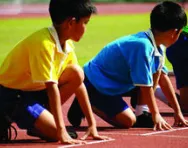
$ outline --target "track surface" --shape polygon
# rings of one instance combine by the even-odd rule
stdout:
[[[171,131],[153,131],[152,129],[146,128],[142,129],[138,128],[124,129],[118,129],[113,127],[98,117],[96,116],[99,133],[105,135],[112,137],[113,139],[108,141],[88,140],[88,144],[84,145],[62,145],[56,142],[52,143],[46,143],[46,142],[34,137],[27,136],[25,131],[17,128],[18,130],[18,136],[16,140],[14,140],[12,144],[0,144],[0,147],[5,148],[3,147],[14,148],[18,147],[23,148],[31,148],[35,147],[40,148],[40,147],[51,148],[82,147],[87,148],[94,148],[98,147],[105,148],[115,148],[113,147],[124,148],[126,147],[133,148],[187,148],[188,142],[188,128],[186,127],[180,128],[176,128]],[[0,5],[0,18],[7,19],[18,17],[35,17],[48,16],[48,5],[42,5],[25,5],[22,7],[14,5],[15,6]],[[97,4],[98,14],[101,15],[131,14],[141,13],[145,13],[150,12],[155,4],[153,3],[147,4],[139,3],[134,4]],[[160,111],[164,118],[173,126],[173,113],[172,109],[162,102],[157,101]],[[63,111],[64,115],[65,123],[67,127],[71,128],[66,116],[69,107],[72,101],[72,97],[67,103],[63,105]],[[81,128],[76,129],[80,138],[84,133],[87,125],[86,121],[83,120]],[[171,80],[175,88],[175,80],[172,75]],[[129,97],[124,99],[129,103]],[[188,116],[185,117],[188,119]]]

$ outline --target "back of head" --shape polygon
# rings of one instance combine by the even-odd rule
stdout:
[[[52,22],[55,24],[60,24],[65,20],[68,18],[73,17],[74,17],[78,22],[80,18],[84,17],[89,16],[94,13],[96,13],[96,7],[92,4],[90,0],[51,0],[50,3],[49,7],[49,11],[51,18]]]
[[[151,29],[163,32],[167,31],[171,29],[182,29],[185,25],[186,27],[187,21],[187,17],[185,12],[183,8],[178,4],[174,2],[170,1],[164,1],[155,6],[152,11],[150,15],[150,19]]]

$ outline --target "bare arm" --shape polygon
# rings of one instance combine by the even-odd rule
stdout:
[[[154,126],[154,130],[172,129],[171,128],[171,127],[162,117],[159,112],[158,106],[157,105],[156,100],[154,96],[154,92],[153,87],[140,87],[141,91],[141,97],[140,95],[142,102],[139,103],[143,104],[147,104],[149,108],[152,115],[153,120],[155,125]]]
[[[168,100],[174,110],[175,114],[175,120],[174,125],[177,126],[184,126],[182,125],[188,126],[188,121],[184,119],[184,118],[181,111],[178,101],[176,97],[174,89],[171,82],[169,78],[166,74],[162,73],[161,72],[161,76],[159,80],[159,84],[164,94]]]
[[[82,83],[75,93],[82,110],[87,119],[89,127],[87,132],[86,133],[82,138],[82,140],[85,140],[88,136],[92,136],[95,139],[101,140],[106,139],[110,139],[109,137],[103,136],[98,135],[98,132],[96,126],[96,121],[93,114],[91,106],[87,92],[86,88],[84,84],[85,83]]]
[[[168,76],[169,75],[167,75],[162,72],[159,80],[159,84],[164,94],[168,100],[175,112],[175,113],[179,113],[181,112],[179,104],[177,100],[173,86]]]
[[[153,74],[153,87],[154,93],[156,89],[159,82],[160,77],[161,73],[161,70],[158,70],[157,72]]]
[[[158,114],[159,114],[159,112],[155,98],[153,88],[151,87],[140,87],[141,89],[141,98],[144,98],[142,99],[143,101],[139,103],[143,104],[147,104],[149,108],[151,113],[153,114],[151,115]]]
[[[89,126],[96,126],[96,122],[94,117],[93,114],[91,107],[91,106],[87,92],[87,91],[84,84],[82,83],[78,89],[77,88],[76,94],[75,92],[77,99],[78,97],[78,100],[83,112],[87,119]]]
[[[64,130],[66,131],[64,122],[63,117],[62,111],[61,108],[61,102],[59,90],[57,84],[50,82],[52,83],[46,83],[47,90],[49,98],[50,111],[51,111],[54,117],[57,128],[57,130]]]
[[[50,110],[54,118],[56,125],[57,135],[57,139],[62,143],[76,144],[77,143],[84,143],[81,141],[72,139],[67,132],[63,118],[63,115],[61,105],[61,101],[59,89],[56,83],[50,82],[48,83],[46,83],[47,92],[49,97],[49,100]]]

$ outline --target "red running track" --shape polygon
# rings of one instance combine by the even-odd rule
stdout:
[[[18,129],[18,135],[17,139],[12,142],[14,143],[8,144],[0,144],[0,147],[17,148],[17,147],[24,148],[31,148],[35,147],[40,148],[40,147],[51,148],[82,147],[87,148],[94,148],[98,147],[105,148],[112,148],[116,147],[121,148],[165,148],[188,148],[188,127],[181,128],[177,128],[171,131],[154,131],[149,128],[139,129],[141,128],[122,129],[118,129],[113,127],[99,118],[100,117],[95,116],[97,121],[98,129],[100,134],[109,136],[113,138],[113,140],[107,141],[88,140],[88,144],[84,145],[62,145],[56,142],[48,143],[35,137],[27,136],[25,131]],[[107,15],[124,13],[128,14],[133,13],[142,13],[149,12],[153,8],[154,4],[113,4],[103,5],[105,4],[96,5],[98,10],[98,14],[102,14]],[[23,8],[21,13],[4,15],[3,16],[1,12],[0,18],[21,17],[26,17],[30,16],[34,17],[39,16],[48,16],[47,5],[34,5],[34,9],[30,6],[26,5]],[[164,118],[173,126],[173,113],[172,109],[165,104],[159,101],[157,101],[160,111]],[[63,111],[64,115],[65,123],[67,127],[71,127],[66,117],[67,111],[72,101],[72,97],[67,103],[63,105]],[[83,135],[86,129],[87,124],[86,121],[83,121],[80,129],[76,129],[80,138]],[[175,88],[175,82],[174,77],[171,77],[171,80]],[[0,6],[0,11],[6,8],[4,6]],[[129,103],[129,97],[124,99]],[[37,11],[40,7],[41,12]],[[185,117],[188,119],[188,116]]]

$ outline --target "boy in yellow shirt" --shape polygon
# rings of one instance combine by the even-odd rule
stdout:
[[[37,136],[46,140],[52,140],[59,141],[62,143],[74,144],[81,143],[85,143],[84,141],[71,138],[66,129],[62,114],[61,105],[66,102],[69,97],[74,93],[75,93],[88,121],[89,127],[83,138],[85,140],[89,134],[95,139],[105,139],[109,137],[99,136],[96,127],[96,122],[93,116],[87,93],[83,83],[84,75],[82,69],[78,65],[72,41],[78,42],[84,33],[88,22],[92,14],[96,12],[96,9],[89,0],[51,0],[49,7],[49,10],[53,26],[48,28],[44,28],[34,33],[17,44],[5,59],[0,68],[0,102],[1,100],[0,110],[1,122],[6,127],[4,130],[2,124],[0,127],[0,142],[10,140],[10,138],[7,133],[7,129],[10,125],[11,121],[16,122],[19,127],[27,130],[28,133],[35,133]]]

